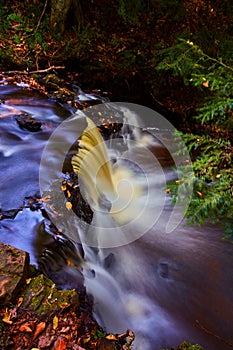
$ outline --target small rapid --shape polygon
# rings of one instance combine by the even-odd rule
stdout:
[[[187,227],[184,220],[178,220],[175,229],[167,234],[167,226],[173,210],[169,197],[164,195],[166,182],[177,177],[169,154],[162,144],[154,139],[150,151],[158,161],[152,167],[148,153],[135,152],[134,144],[131,150],[124,148],[126,163],[130,161],[142,165],[141,178],[136,177],[138,167],[131,169],[137,185],[147,177],[150,191],[148,201],[149,209],[156,211],[157,219],[147,226],[151,211],[144,223],[142,219],[125,229],[124,224],[114,226],[112,236],[120,231],[125,235],[130,228],[127,244],[117,244],[107,247],[90,246],[86,237],[86,226],[81,225],[79,220],[73,220],[71,215],[65,234],[73,242],[82,243],[83,250],[82,277],[79,270],[66,266],[59,266],[59,286],[73,287],[83,278],[87,292],[92,295],[95,315],[100,324],[109,332],[118,333],[130,328],[136,333],[134,349],[141,350],[157,350],[168,347],[175,347],[185,339],[193,343],[197,343],[210,350],[229,350],[233,348],[232,326],[233,314],[233,303],[232,244],[222,238],[223,233],[220,227],[210,225]],[[9,216],[0,221],[0,237],[1,241],[28,251],[32,263],[37,264],[40,254],[49,244],[41,234],[40,226],[45,219],[40,210],[31,210],[26,204],[27,198],[34,197],[39,194],[39,170],[42,154],[52,133],[70,116],[70,112],[39,94],[18,87],[0,86],[1,97],[5,99],[5,106],[1,108],[0,129],[0,158],[1,208],[2,212],[9,212]],[[19,128],[14,118],[8,106],[27,112],[42,122],[42,129],[34,134]],[[50,165],[53,180],[59,179],[60,174],[56,169],[56,161],[60,156],[60,149],[54,146],[52,155],[44,164]],[[109,212],[100,208],[101,220],[98,215],[95,220],[97,229],[101,227],[112,228],[112,219]],[[112,148],[112,141],[106,143],[112,159],[118,155]],[[64,144],[71,143],[71,134],[63,134]],[[165,139],[168,132],[159,126],[156,135],[160,132]],[[131,212],[140,213],[136,206],[132,205]],[[146,226],[148,230],[140,235],[140,230]],[[108,203],[103,200],[104,209],[108,208]],[[89,235],[97,230],[91,226]],[[52,185],[47,178],[45,184]],[[80,131],[73,130],[73,136],[74,135]],[[98,243],[98,232],[95,237]],[[10,214],[15,210],[15,215]]]

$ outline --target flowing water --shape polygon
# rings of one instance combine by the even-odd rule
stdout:
[[[93,295],[96,318],[110,332],[120,332],[130,328],[136,332],[135,349],[152,350],[176,346],[185,339],[193,343],[198,343],[210,350],[227,350],[233,348],[233,263],[232,244],[221,239],[222,233],[221,229],[215,226],[207,225],[203,227],[187,227],[183,221],[172,233],[166,233],[166,225],[172,209],[169,200],[163,204],[163,211],[156,223],[142,236],[130,243],[122,246],[102,249],[96,254],[96,250],[84,245],[85,261],[93,274],[84,269],[85,284],[89,293]],[[25,208],[18,211],[27,201],[27,197],[35,196],[39,191],[39,166],[43,150],[49,137],[56,127],[69,116],[69,112],[54,102],[37,93],[11,86],[0,86],[0,95],[6,102],[0,106],[0,155],[1,167],[0,172],[1,196],[0,201],[2,211],[9,214],[9,218],[5,217],[0,223],[0,240],[28,251],[32,262],[36,264],[39,255],[48,242],[38,235],[43,217],[40,210],[32,210]],[[14,116],[17,110],[29,113],[42,123],[42,131],[30,132],[19,128]],[[164,149],[155,145],[153,152],[161,160],[166,178],[171,178],[170,160]],[[153,195],[155,206],[160,204],[161,198],[159,194],[165,181],[158,177],[154,185],[158,195]],[[72,270],[69,276],[75,280],[79,278],[77,271]],[[70,224],[70,231],[75,238],[75,222]],[[69,280],[66,285],[73,284]],[[58,156],[55,149],[54,157]],[[15,215],[10,215],[15,211]]]

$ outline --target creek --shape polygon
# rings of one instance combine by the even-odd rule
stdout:
[[[184,340],[199,344],[209,350],[228,350],[233,348],[233,263],[232,244],[222,238],[222,229],[216,226],[210,225],[187,227],[184,220],[170,233],[166,233],[166,224],[173,208],[167,198],[158,219],[145,233],[130,243],[110,248],[103,248],[101,252],[103,259],[97,258],[90,248],[84,248],[86,261],[90,268],[95,271],[95,275],[84,274],[85,284],[88,292],[93,295],[96,318],[108,332],[118,333],[130,328],[136,333],[135,350],[157,350],[168,347],[174,347]],[[38,238],[38,229],[44,218],[39,209],[33,211],[26,207],[21,210],[27,198],[39,195],[39,168],[43,151],[52,132],[70,115],[69,111],[41,94],[15,86],[3,85],[0,89],[0,97],[6,101],[0,105],[0,181],[1,187],[0,198],[1,210],[10,216],[0,221],[0,241],[30,252],[31,263],[36,264],[42,250],[46,245],[42,238]],[[34,133],[20,128],[15,119],[16,110],[26,112],[42,123],[42,129]],[[166,179],[172,177],[169,158],[163,148],[155,146],[154,152],[161,161]],[[155,203],[160,203],[161,179],[151,185],[158,191],[158,196],[153,195]],[[78,279],[78,273],[72,270],[69,278]],[[72,285],[72,280],[63,285]],[[71,230],[75,230],[75,225],[71,226]],[[14,218],[10,213],[15,212]]]

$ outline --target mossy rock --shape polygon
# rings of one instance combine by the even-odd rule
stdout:
[[[204,350],[204,348],[199,345],[195,344],[197,345],[194,345],[186,341],[183,342],[183,343],[178,346],[176,350]]]
[[[4,243],[0,243],[0,304],[3,304],[12,300],[16,297],[18,292],[25,282],[26,277],[28,272],[29,262],[29,254],[26,252],[13,247]]]
[[[21,296],[21,303],[20,307],[24,309],[38,313],[45,317],[52,313],[53,313],[70,306],[79,303],[79,299],[78,295],[75,290],[58,290],[53,282],[43,275],[42,274],[34,278],[27,280],[27,285]]]

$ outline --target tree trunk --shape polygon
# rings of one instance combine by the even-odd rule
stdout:
[[[51,0],[51,27],[56,29],[60,34],[63,34],[64,33],[67,16],[68,13],[71,6],[72,0]]]

